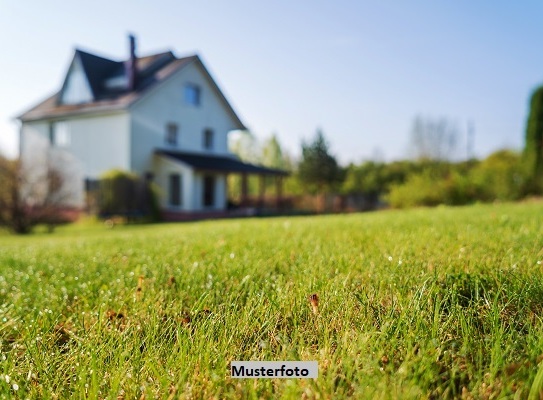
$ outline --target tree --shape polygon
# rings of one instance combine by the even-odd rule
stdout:
[[[260,147],[257,139],[254,134],[247,130],[242,131],[238,131],[229,136],[229,147],[230,151],[239,157],[242,161],[250,163],[260,163]],[[230,174],[227,181],[229,198],[235,200],[241,200],[241,186],[242,176],[239,174]],[[254,176],[248,176],[248,193],[256,193],[258,190],[258,178]]]
[[[335,158],[329,152],[328,145],[321,130],[317,130],[316,136],[310,144],[302,143],[302,160],[299,165],[298,170],[298,174],[301,181],[306,185],[313,188],[322,193],[327,190],[330,190],[334,184],[339,182],[341,179],[342,172]]]
[[[414,159],[419,160],[450,160],[454,158],[459,135],[457,126],[445,118],[431,119],[418,116],[414,120],[410,135],[410,151]]]
[[[259,163],[259,154],[260,154],[258,142],[254,134],[249,131],[237,131],[231,136],[229,144],[230,151],[237,155],[240,159],[246,162],[255,163]]]
[[[524,164],[527,183],[526,192],[540,195],[543,191],[543,86],[536,89],[532,95],[530,105],[530,111],[527,123],[526,134],[526,140],[524,152]]]
[[[20,160],[10,160],[0,155],[0,225],[15,233],[22,234],[30,233],[37,224],[46,224],[51,231],[55,225],[70,221],[64,206],[72,197],[71,189],[65,184],[64,177],[61,171],[47,163],[38,173],[29,167],[24,168]]]
[[[469,173],[470,180],[475,184],[478,189],[478,199],[483,201],[506,200],[518,200],[522,194],[522,187],[524,183],[522,171],[522,166],[520,158],[520,154],[510,150],[501,150],[493,153],[484,160],[476,165]]]
[[[277,138],[276,134],[272,134],[272,135],[264,144],[262,148],[262,164],[270,168],[283,169],[286,167],[286,163],[281,146]]]

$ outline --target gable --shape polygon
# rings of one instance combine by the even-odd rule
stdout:
[[[188,69],[197,70],[219,106],[214,109],[227,118],[230,129],[245,129],[239,118],[197,55],[178,58],[170,51],[137,58],[135,63],[124,61],[116,61],[76,49],[75,53],[60,90],[27,111],[17,117],[22,121],[33,121],[45,119],[62,118],[129,109],[153,96],[172,84],[178,74]],[[128,83],[128,68],[135,64],[136,72],[136,81],[133,88]]]
[[[161,103],[161,108],[172,108],[172,113],[175,114],[179,110],[183,108],[187,109],[200,110],[207,114],[207,118],[211,118],[211,115],[215,116],[222,115],[228,120],[229,130],[244,130],[246,128],[205,66],[197,55],[178,60],[179,61],[183,60],[183,65],[176,69],[170,74],[164,78],[161,78],[159,84],[155,85],[147,92],[133,103],[131,104],[131,108],[135,107],[139,108],[143,105],[150,103]],[[191,105],[187,106],[187,102],[195,96],[194,94],[189,94],[187,89],[197,89],[198,103],[203,102],[195,108]]]
[[[92,90],[88,80],[80,58],[78,54],[76,54],[73,59],[67,74],[60,97],[60,103],[65,104],[77,104],[91,102],[93,98]]]

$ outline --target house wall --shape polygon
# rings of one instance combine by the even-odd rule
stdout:
[[[227,137],[228,132],[236,128],[236,123],[225,108],[217,93],[209,83],[197,63],[193,63],[184,67],[154,89],[131,107],[132,118],[131,123],[132,141],[131,154],[131,169],[141,174],[151,169],[153,150],[158,148],[194,152],[204,152],[214,154],[228,154]],[[184,88],[186,84],[197,85],[200,89],[200,106],[187,104],[184,97]],[[166,143],[166,128],[169,123],[176,123],[179,129],[178,144],[174,146]],[[210,127],[214,132],[214,146],[212,150],[204,150],[203,139],[203,130]]]
[[[52,146],[70,153],[81,164],[83,176],[91,178],[97,178],[104,172],[113,168],[128,170],[130,165],[129,160],[129,118],[127,113],[103,115],[88,117],[73,117],[69,119],[33,122],[24,122],[21,129],[21,154],[23,159],[28,158],[32,159],[46,154],[46,149],[50,146],[49,139],[50,124],[61,123],[69,135],[69,143],[62,146]]]
[[[111,169],[115,169],[130,170],[130,152],[129,117],[127,113],[119,113],[121,114],[105,115],[65,120],[71,135],[70,143],[67,148],[82,164],[85,177],[94,178],[98,178],[104,172]]]
[[[160,206],[163,210],[174,211],[194,211],[198,209],[197,205],[194,202],[194,174],[192,168],[179,162],[175,162],[165,157],[155,155],[153,158],[153,170],[156,171],[154,177],[154,181],[159,188],[159,202]],[[182,194],[181,207],[174,207],[169,204],[169,175],[177,172],[181,177],[181,190]]]
[[[130,143],[128,113],[117,114],[86,117],[73,117],[69,119],[59,120],[28,122],[23,123],[21,129],[21,159],[26,170],[30,171],[37,176],[44,173],[47,163],[57,166],[64,172],[66,182],[70,182],[75,200],[69,205],[83,206],[83,179],[88,178],[97,179],[104,172],[112,168],[129,170],[129,155]],[[51,124],[62,124],[62,129],[67,133],[68,142],[63,145],[51,145],[49,136]]]
[[[196,210],[226,210],[227,196],[226,174],[209,174],[214,176],[215,180],[215,192],[214,205],[211,207],[204,207],[203,195],[204,185],[204,177],[209,173],[196,172],[194,175],[194,185],[193,202]]]
[[[153,159],[153,168],[156,172],[154,176],[154,181],[160,189],[159,194],[159,202],[160,206],[163,210],[172,211],[188,212],[197,211],[212,211],[225,210],[227,198],[226,187],[226,174],[212,174],[215,178],[215,201],[213,207],[203,207],[203,180],[206,173],[195,171],[189,166],[178,161],[171,160],[167,157],[156,155]],[[174,207],[169,204],[169,175],[174,173],[181,175],[182,195],[182,203],[180,207]]]
[[[49,141],[49,123],[45,122],[24,123],[21,128],[20,156],[23,167],[23,172],[25,177],[22,189],[24,197],[32,202],[32,198],[39,199],[43,198],[48,190],[47,183],[47,174],[51,171],[60,174],[64,183],[62,189],[57,195],[59,203],[66,206],[79,207],[84,204],[83,187],[83,177],[81,165],[66,149],[51,147]]]

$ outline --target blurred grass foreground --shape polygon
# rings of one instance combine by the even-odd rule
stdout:
[[[107,227],[100,224],[77,224],[59,228],[56,235],[37,234],[29,237],[0,236],[0,395],[4,398],[86,398],[90,399],[187,398],[419,398],[541,398],[543,387],[543,264],[543,203],[485,205],[345,215],[210,221],[196,223]],[[228,363],[233,360],[318,360],[318,379],[231,379]]]

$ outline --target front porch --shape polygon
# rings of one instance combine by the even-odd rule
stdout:
[[[285,171],[269,168],[243,162],[233,156],[182,152],[176,151],[158,150],[154,152],[157,157],[156,169],[157,182],[164,192],[161,204],[163,219],[169,221],[180,221],[213,218],[224,218],[250,216],[262,213],[264,209],[280,212],[283,202],[283,178],[289,174]],[[227,180],[233,176],[239,181],[236,201],[229,197]],[[249,183],[249,177],[258,177],[258,192],[256,196],[250,196]],[[273,200],[266,196],[266,188],[270,186],[270,179],[273,179],[274,193]]]

